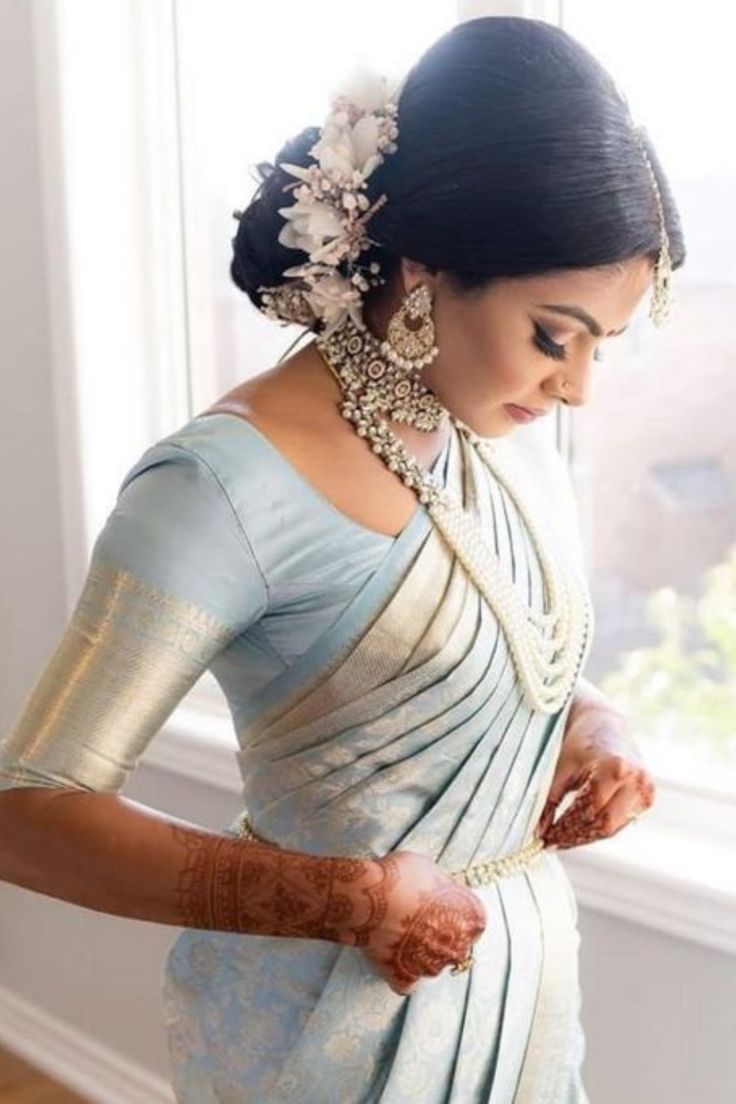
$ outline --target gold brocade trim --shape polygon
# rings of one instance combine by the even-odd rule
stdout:
[[[518,851],[494,859],[484,860],[470,864],[458,871],[448,872],[449,877],[470,887],[490,884],[500,878],[516,872],[533,862],[545,848],[544,839],[535,836]],[[238,819],[236,830],[237,836],[274,846],[280,846],[256,832],[249,820],[247,812],[243,812]]]
[[[52,785],[118,792],[161,726],[221,648],[233,637],[232,629],[206,610],[94,555],[80,596],[65,631],[27,699],[12,731],[0,745],[0,789],[15,785]]]
[[[190,663],[205,665],[211,660],[213,648],[223,648],[234,635],[231,627],[187,598],[181,597],[132,573],[114,563],[95,556],[92,560],[82,593],[78,601],[74,616],[87,615],[95,627],[118,630],[127,629],[135,636],[154,640],[157,644],[181,655]]]

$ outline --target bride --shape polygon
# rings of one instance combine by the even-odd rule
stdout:
[[[671,272],[685,261],[680,222],[658,159],[606,70],[566,31],[537,20],[490,16],[461,23],[431,45],[396,89],[367,73],[341,90],[321,127],[308,127],[281,150],[237,224],[230,275],[255,306],[278,324],[299,324],[312,340],[149,447],[126,474],[99,535],[73,616],[0,753],[0,878],[91,909],[179,927],[164,970],[163,999],[175,1096],[183,1104],[288,1101],[315,1104],[584,1104],[576,901],[557,851],[614,834],[651,805],[655,790],[622,715],[582,675],[594,632],[574,494],[563,460],[529,423],[563,404],[584,404],[602,341],[622,333],[646,293],[655,322],[666,317]],[[128,801],[120,793],[156,732],[205,669],[218,680],[231,711],[243,781],[243,812],[217,832]]]

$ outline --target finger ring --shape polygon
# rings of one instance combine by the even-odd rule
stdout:
[[[467,971],[473,963],[474,959],[472,952],[467,956],[454,964],[450,972],[454,975]]]

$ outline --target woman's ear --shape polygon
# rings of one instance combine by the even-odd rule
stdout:
[[[433,290],[436,277],[428,267],[422,263],[402,256],[400,264],[400,290],[404,296],[409,294],[418,284],[427,284]]]

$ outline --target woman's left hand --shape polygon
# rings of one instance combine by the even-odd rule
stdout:
[[[625,717],[607,705],[605,698],[591,686],[592,694],[575,702],[569,716],[561,750],[547,801],[541,815],[537,831],[547,846],[565,849],[583,845],[614,835],[653,804],[655,787],[629,731]],[[579,791],[566,811],[553,823],[556,809],[566,794],[574,790]]]

